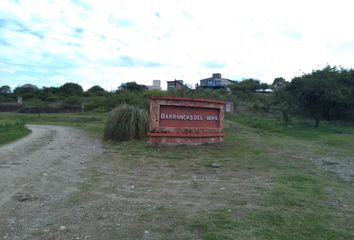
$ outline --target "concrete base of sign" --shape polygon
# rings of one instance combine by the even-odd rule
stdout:
[[[220,136],[209,134],[191,136],[189,135],[173,134],[167,135],[165,134],[161,135],[157,134],[149,133],[149,141],[151,144],[158,145],[184,145],[182,144],[189,145],[197,145],[213,143],[219,143],[223,142],[223,134],[220,134]]]
[[[150,143],[156,145],[197,145],[209,143],[218,143],[223,142],[224,132],[224,110],[225,102],[217,100],[168,97],[150,97],[150,131],[148,135]]]

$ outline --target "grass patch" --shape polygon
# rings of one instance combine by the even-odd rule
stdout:
[[[352,123],[346,122],[334,122],[322,121],[318,128],[313,128],[313,121],[308,119],[298,118],[294,118],[292,127],[285,126],[282,120],[273,116],[263,115],[241,116],[232,115],[228,115],[228,119],[235,121],[253,128],[283,135],[299,139],[306,140],[317,141],[334,146],[338,145],[342,146],[348,144],[354,144],[353,133],[354,135],[354,127]]]
[[[208,239],[212,240],[219,239],[286,239],[290,240],[303,239],[353,239],[354,236],[353,227],[341,225],[342,220],[337,219],[344,213],[340,213],[336,207],[330,206],[324,201],[329,197],[324,191],[327,180],[311,176],[293,175],[295,176],[285,176],[274,179],[273,187],[270,192],[263,192],[265,197],[261,200],[258,200],[257,210],[251,211],[241,217],[238,216],[237,212],[248,211],[240,207],[232,206],[228,209],[221,209],[205,215],[194,220],[190,225],[192,232],[197,232],[201,239]],[[348,225],[348,219],[344,220]]]
[[[8,120],[4,120],[0,119],[0,145],[2,145],[10,142],[16,140],[25,136],[31,132],[29,129],[25,127],[25,123],[22,121]]]
[[[354,239],[354,214],[352,214],[354,193],[352,182],[343,180],[336,175],[314,164],[312,160],[327,157],[331,159],[351,159],[354,154],[354,127],[349,124],[322,122],[318,130],[312,127],[313,122],[295,118],[293,128],[287,128],[280,120],[266,116],[227,116],[225,142],[221,144],[197,146],[153,147],[146,143],[147,139],[106,144],[106,151],[110,154],[109,159],[105,156],[106,169],[112,169],[112,164],[116,164],[117,169],[127,169],[127,176],[132,176],[127,183],[132,184],[134,180],[146,175],[147,179],[154,183],[148,187],[154,190],[155,185],[165,188],[174,186],[159,182],[164,172],[169,172],[168,180],[175,180],[181,193],[192,206],[184,205],[185,209],[179,209],[176,202],[162,194],[158,196],[166,199],[157,209],[147,209],[139,213],[137,223],[143,221],[159,239],[287,239]],[[107,115],[95,113],[81,113],[79,114],[43,114],[39,119],[37,115],[0,114],[0,117],[14,121],[20,119],[29,123],[54,124],[77,127],[87,130],[93,134],[102,137],[104,121]],[[81,186],[79,193],[73,196],[72,203],[78,205],[86,201],[90,191],[100,188],[100,184],[108,184],[109,180],[104,172],[92,168],[90,180]],[[201,200],[217,205],[221,202],[226,206],[215,209],[204,205],[198,209],[198,196],[187,196],[189,183],[193,193],[203,192],[207,186],[211,189]],[[107,195],[114,193],[120,196],[119,188],[106,188]],[[147,207],[136,203],[131,209]],[[219,164],[220,168],[215,169],[209,166],[213,163]],[[115,171],[111,177],[115,180]],[[338,160],[334,166],[340,165]],[[112,181],[115,185],[120,181]],[[98,168],[101,163],[94,166]]]
[[[40,118],[37,114],[31,114],[9,113],[0,113],[0,120],[3,119],[9,121],[17,121],[25,123],[33,124],[54,125],[59,125],[64,126],[75,127],[83,129],[89,132],[93,136],[101,138],[103,135],[103,126],[107,116],[107,113],[85,112],[80,113],[72,113],[50,114],[41,114]]]
[[[154,159],[159,159],[160,164],[167,164],[174,167],[176,174],[184,174],[192,172],[196,176],[217,176],[220,180],[228,182],[236,176],[246,179],[256,176],[269,181],[265,186],[255,182],[248,186],[258,193],[257,197],[252,197],[245,192],[235,199],[231,193],[217,192],[216,194],[229,201],[228,207],[212,211],[203,210],[192,220],[185,217],[184,231],[188,231],[199,239],[352,239],[354,235],[354,229],[349,223],[354,220],[342,207],[331,203],[341,201],[353,206],[351,198],[354,192],[350,183],[344,182],[336,176],[314,165],[311,160],[322,156],[333,155],[337,156],[335,151],[348,157],[353,156],[354,152],[349,146],[353,141],[353,127],[346,125],[325,123],[318,129],[314,129],[310,124],[299,125],[291,129],[285,127],[278,129],[281,123],[267,118],[264,126],[261,119],[257,120],[261,123],[255,127],[251,127],[240,124],[229,119],[226,123],[226,132],[225,143],[213,145],[165,147],[151,147],[143,141],[132,141],[113,145],[121,157],[135,166],[133,162],[141,158]],[[212,163],[217,163],[221,165],[220,171],[207,167]],[[163,212],[156,211],[152,221],[154,217],[163,215]],[[335,189],[335,194],[327,189]],[[165,235],[169,233],[160,229]],[[175,224],[173,219],[170,224]]]

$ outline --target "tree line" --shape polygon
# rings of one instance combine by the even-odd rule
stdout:
[[[77,110],[83,107],[87,110],[96,110],[109,111],[119,104],[129,104],[148,109],[150,96],[172,96],[210,98],[235,101],[236,105],[240,101],[249,102],[255,112],[280,113],[286,124],[291,126],[293,116],[298,115],[313,118],[315,127],[319,126],[321,120],[354,120],[354,70],[331,66],[327,66],[323,68],[294,78],[288,82],[283,77],[275,78],[272,84],[263,83],[259,80],[250,78],[235,82],[224,89],[204,89],[200,87],[194,89],[186,88],[174,91],[147,91],[145,87],[134,82],[123,83],[116,91],[109,92],[97,85],[92,87],[86,91],[77,83],[66,83],[59,87],[47,87],[39,88],[31,83],[16,87],[12,92],[8,85],[0,86],[0,102],[14,101],[17,96],[21,96],[26,101],[31,102],[34,107],[41,108],[55,105],[64,108]]]
[[[321,120],[353,120],[354,116],[354,70],[341,68],[334,66],[327,66],[322,69],[312,71],[312,72],[292,79],[291,82],[283,82],[277,86],[274,98],[274,104],[278,106],[283,115],[285,122],[291,124],[291,116],[297,114],[308,116],[314,119],[314,126],[318,127]]]
[[[82,87],[78,84],[69,82],[70,83],[66,83],[59,87],[47,87],[39,88],[35,85],[31,84],[27,84],[20,86],[16,87],[12,92],[10,86],[6,85],[0,87],[0,94],[3,96],[13,97],[20,96],[25,99],[38,98],[42,100],[47,100],[51,101],[51,97],[58,96],[65,96],[63,97],[72,96],[80,96],[84,94],[84,93],[89,94],[93,94],[100,95],[107,93],[104,89],[97,85],[92,87],[85,92]]]

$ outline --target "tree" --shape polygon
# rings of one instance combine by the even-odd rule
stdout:
[[[228,85],[228,87],[234,95],[237,95],[237,98],[241,100],[250,101],[256,97],[256,91],[259,89],[261,89],[261,85],[260,81],[255,79],[249,78],[250,79],[246,79],[239,82],[235,82],[232,84]]]
[[[70,83],[66,83],[60,87],[60,92],[66,96],[77,96],[82,94],[83,93],[83,89],[79,84],[68,82]]]
[[[273,89],[276,89],[285,85],[286,84],[286,80],[284,78],[280,77],[276,78],[275,78],[272,84]]]
[[[266,83],[260,83],[260,85],[259,86],[262,91],[266,91],[264,90],[269,89],[269,85]]]
[[[36,94],[38,91],[38,87],[36,85],[28,84],[24,84],[26,85],[19,86],[14,89],[13,93],[18,97],[20,96],[24,98],[24,99],[33,98]]]
[[[10,94],[11,92],[11,87],[7,85],[4,85],[0,87],[0,94],[6,95],[4,94]]]
[[[289,88],[289,85],[285,85],[285,86],[275,89],[274,96],[274,101],[273,103],[277,109],[278,110],[279,110],[282,116],[283,120],[287,127],[291,127],[292,123],[292,117],[298,110],[298,102],[295,97],[293,93]]]
[[[32,100],[31,104],[32,104],[34,108],[36,108],[38,116],[39,117],[41,117],[41,114],[43,110],[43,108],[47,107],[47,103],[39,99],[35,99],[33,100]]]
[[[231,90],[246,92],[254,92],[258,89],[261,89],[260,82],[260,81],[255,79],[249,78],[251,79],[246,79],[240,82],[237,82],[230,86],[233,89]]]
[[[43,87],[43,92],[50,94],[59,94],[60,92],[60,87]]]
[[[140,91],[144,90],[144,86],[140,85],[135,82],[126,82],[128,83],[124,83],[118,88],[122,90],[135,91]]]
[[[352,116],[350,117],[354,118],[354,69],[349,69],[351,70],[343,70],[342,73],[344,75],[342,81],[342,82],[351,92],[349,101],[350,107],[346,108],[351,112]]]
[[[93,94],[102,96],[103,95],[106,93],[108,93],[103,88],[97,85],[96,85],[92,87],[87,90],[88,93],[92,93]]]
[[[314,126],[317,128],[322,119],[330,119],[331,113],[333,110],[342,111],[347,108],[350,107],[351,89],[344,84],[343,77],[344,79],[343,71],[335,67],[327,66],[320,70],[313,71],[312,73],[303,75],[303,76],[294,78],[286,89],[292,98],[296,99],[303,111],[303,112],[308,113],[314,118],[315,122]]]

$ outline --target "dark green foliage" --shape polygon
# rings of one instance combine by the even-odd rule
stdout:
[[[261,84],[259,80],[254,79],[250,78],[251,79],[246,79],[240,82],[236,82],[232,85],[230,86],[232,90],[238,92],[236,91],[247,92],[254,92],[259,89],[261,89]]]
[[[279,78],[275,78],[272,84],[272,88],[275,89],[276,89],[285,85],[287,84],[285,83],[287,83],[285,79],[281,77],[277,77]]]
[[[42,91],[49,94],[53,94],[56,95],[60,93],[60,87],[43,87]]]
[[[48,94],[45,100],[44,101],[51,103],[53,103],[59,101],[59,97],[56,95],[52,94]]]
[[[264,94],[259,94],[255,96],[254,97],[252,101],[251,110],[255,113],[270,113],[273,102],[272,101],[272,97]]]
[[[150,105],[150,102],[149,97],[152,96],[165,96],[169,93],[168,92],[158,91],[159,90],[145,91],[136,91],[120,90],[116,92],[116,93],[108,95],[106,105],[107,103],[107,109],[110,110],[114,108],[116,106],[123,104],[133,105],[148,110]]]
[[[335,67],[328,66],[320,70],[313,71],[312,73],[303,75],[303,76],[294,78],[290,83],[279,89],[276,95],[279,100],[284,102],[286,106],[293,110],[296,108],[303,113],[308,114],[315,120],[314,126],[317,127],[322,119],[328,120],[345,118],[347,112],[354,109],[353,103],[354,81],[351,75],[352,70],[348,71],[343,69],[339,69]]]
[[[283,120],[287,127],[291,127],[292,123],[292,117],[299,109],[299,103],[296,99],[291,92],[290,93],[284,84],[282,87],[277,87],[277,88],[274,94],[274,100],[273,104],[277,110],[281,113]]]
[[[81,95],[83,93],[83,89],[82,88],[79,84],[73,83],[66,83],[60,87],[60,92],[66,96],[74,96]]]
[[[5,86],[1,86],[0,89],[0,94],[3,95],[10,94],[11,92],[11,87],[7,85],[3,85]]]
[[[138,108],[139,107],[123,104],[112,110],[107,119],[104,129],[104,139],[107,140],[119,141],[135,139],[140,139],[146,136],[146,133],[148,129],[149,118],[148,113],[146,110]]]
[[[264,91],[265,90],[270,88],[270,86],[266,83],[261,83],[260,82],[259,89]]]
[[[229,93],[224,89],[207,89],[201,88],[193,89],[186,88],[182,89],[179,89],[175,91],[168,93],[174,96],[184,97],[191,98],[206,98],[210,99],[227,100],[231,97]]]
[[[16,101],[16,97],[12,96],[12,94],[9,94],[9,96],[6,94],[2,95],[1,93],[0,96],[0,104],[8,102],[12,102]]]
[[[118,89],[122,90],[135,91],[140,91],[144,90],[144,86],[142,85],[140,85],[135,82],[129,82],[121,84],[120,88]]]
[[[81,108],[82,101],[81,100],[79,97],[69,97],[65,98],[61,105],[63,108],[68,109],[77,109]]]
[[[19,86],[14,89],[14,95],[17,96],[23,97],[23,99],[34,98],[38,91],[38,87],[34,85],[30,84],[24,84],[26,85]]]
[[[253,79],[249,78],[251,79],[246,79],[239,82],[236,82],[228,86],[230,89],[233,95],[238,96],[236,97],[240,100],[251,101],[256,97],[255,95],[257,90],[266,89],[269,87],[268,84],[261,84],[259,80]]]
[[[44,109],[47,105],[47,103],[39,99],[34,99],[33,101],[32,99],[31,105],[35,108],[36,108],[38,115],[39,118],[43,110],[43,107]]]
[[[90,93],[96,95],[101,96],[107,93],[103,88],[97,85],[96,85],[92,87],[87,90],[87,93]]]

